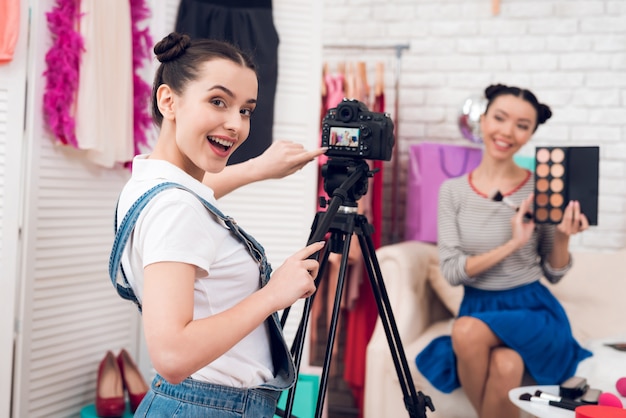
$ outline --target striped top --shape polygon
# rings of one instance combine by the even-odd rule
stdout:
[[[554,269],[546,262],[553,245],[555,225],[537,224],[534,234],[525,245],[489,269],[473,277],[469,277],[465,272],[466,259],[470,256],[482,254],[504,244],[512,238],[511,219],[514,215],[514,210],[502,202],[496,202],[476,192],[470,184],[469,175],[446,180],[440,188],[438,203],[438,245],[441,273],[453,285],[466,285],[485,290],[500,290],[513,288],[536,281],[543,276],[553,283],[558,282],[571,267],[571,253],[569,264],[561,269]],[[533,192],[534,180],[530,177],[511,194],[506,197],[518,205]]]

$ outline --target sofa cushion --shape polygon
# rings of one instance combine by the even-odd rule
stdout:
[[[438,263],[431,263],[429,267],[429,275],[428,275],[430,286],[440,299],[441,301],[451,314],[456,317],[458,314],[461,302],[464,294],[462,286],[451,286],[447,280],[443,277],[439,268]]]
[[[583,343],[589,340],[608,337],[623,334],[626,329],[623,322],[626,290],[626,250],[622,250],[612,253],[599,253],[579,252],[573,253],[573,267],[559,283],[547,286],[562,304],[568,315],[574,336]]]

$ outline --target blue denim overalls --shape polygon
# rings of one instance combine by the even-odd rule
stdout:
[[[153,380],[151,389],[144,399],[136,412],[135,417],[147,416],[222,417],[273,417],[278,399],[282,391],[292,386],[295,381],[296,372],[292,357],[283,337],[282,330],[277,313],[273,313],[271,317],[267,319],[275,374],[273,379],[256,388],[244,389],[235,388],[201,382],[189,378],[177,385],[172,385],[158,375]],[[246,247],[253,258],[259,265],[261,287],[266,285],[270,278],[271,270],[262,246],[252,237],[236,225],[235,221],[221,213],[218,209],[189,189],[177,183],[165,182],[153,187],[141,196],[131,207],[117,229],[117,210],[115,224],[117,230],[109,261],[109,275],[118,293],[122,298],[133,301],[141,309],[140,305],[122,270],[122,283],[117,281],[118,271],[121,267],[121,256],[141,211],[152,198],[161,191],[174,187],[182,189],[194,194],[215,217],[225,223],[229,229]]]

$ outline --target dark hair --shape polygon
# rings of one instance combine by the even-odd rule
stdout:
[[[189,35],[172,32],[156,44],[153,50],[157,59],[161,62],[155,74],[152,91],[152,117],[155,124],[160,127],[163,117],[158,107],[156,95],[158,88],[163,84],[167,84],[176,94],[182,94],[187,83],[196,79],[201,65],[208,61],[216,59],[226,59],[256,72],[256,67],[251,57],[233,45],[226,42],[209,39],[192,39]]]
[[[545,123],[552,115],[550,108],[546,105],[539,102],[534,94],[529,90],[517,87],[500,84],[494,84],[496,85],[491,85],[485,89],[485,96],[487,100],[487,104],[485,110],[485,114],[496,97],[504,95],[512,95],[521,98],[531,104],[536,111],[537,115],[537,122],[534,128],[533,132],[537,130],[538,125]]]

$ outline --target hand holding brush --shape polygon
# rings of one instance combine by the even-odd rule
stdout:
[[[494,201],[503,203],[515,211],[519,211],[520,206],[516,204],[506,196],[504,196],[498,189],[494,189],[489,195],[489,199]],[[529,221],[533,219],[533,214],[527,211],[524,215],[524,220]]]

